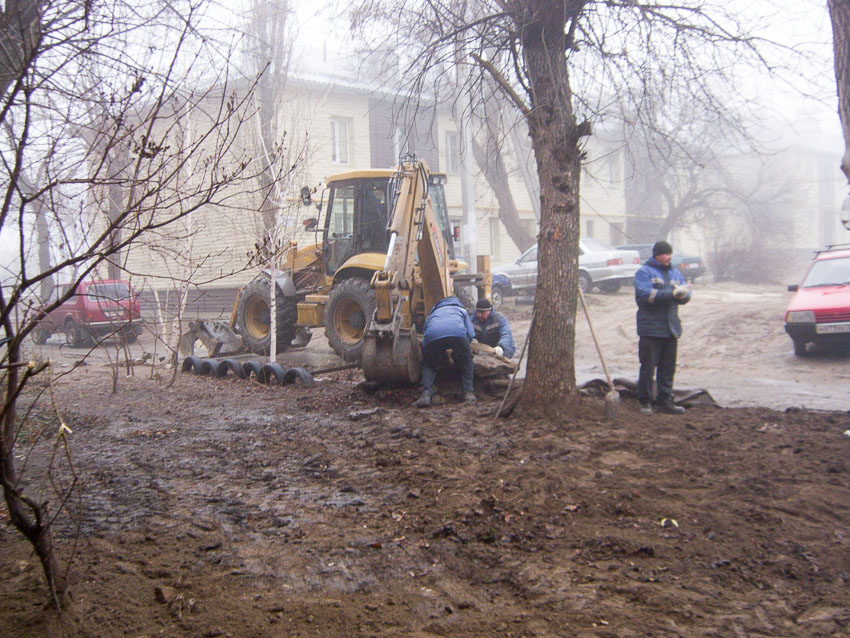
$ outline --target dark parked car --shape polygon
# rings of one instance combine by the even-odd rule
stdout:
[[[808,343],[823,347],[850,346],[850,249],[845,245],[841,247],[832,247],[817,254],[800,284],[788,286],[788,290],[796,293],[789,304],[785,314],[785,329],[793,341],[795,356],[806,356]]]
[[[704,260],[699,256],[686,255],[674,247],[673,255],[671,263],[673,267],[679,269],[687,281],[692,282],[698,277],[705,273],[705,267]],[[641,263],[645,263],[652,255],[653,244],[630,244],[628,245],[621,245],[617,248],[639,251]]]
[[[494,274],[492,278],[491,294],[493,307],[497,309],[502,305],[504,295],[510,292],[511,286],[510,282],[506,276],[502,274]]]

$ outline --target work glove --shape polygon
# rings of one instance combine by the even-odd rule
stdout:
[[[502,347],[498,345],[494,347],[494,351],[499,357],[503,356],[504,351]]]
[[[673,290],[672,296],[677,299],[682,299],[686,297],[689,292],[689,287],[683,284],[681,285],[676,285]]]

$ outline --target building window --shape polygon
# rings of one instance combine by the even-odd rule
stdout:
[[[460,139],[457,132],[446,132],[445,139],[446,172],[453,173],[459,172],[460,168]]]
[[[349,130],[348,120],[333,118],[331,121],[331,132],[332,162],[335,164],[349,164]]]
[[[489,219],[490,249],[490,255],[491,259],[494,263],[498,263],[501,259],[501,221],[498,217]]]
[[[593,220],[587,220],[585,224],[586,229],[585,232],[585,237],[590,238],[594,237],[594,224]]]

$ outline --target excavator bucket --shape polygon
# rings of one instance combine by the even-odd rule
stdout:
[[[366,335],[361,366],[365,377],[367,381],[392,383],[397,384],[417,384],[421,378],[422,354],[420,343],[414,327],[408,331],[402,331],[394,337],[391,331],[369,330]]]
[[[243,349],[242,339],[225,322],[219,321],[200,320],[196,322],[190,322],[189,329],[182,336],[179,342],[179,351],[185,356],[193,354],[195,341],[200,340],[207,350],[210,357],[239,352]]]

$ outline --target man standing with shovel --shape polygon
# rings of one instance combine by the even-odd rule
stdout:
[[[669,414],[683,414],[685,409],[673,403],[673,383],[677,358],[677,343],[682,331],[677,306],[690,302],[691,292],[682,274],[671,266],[673,248],[667,241],[658,241],[653,247],[653,255],[637,272],[634,279],[635,297],[637,305],[637,331],[639,338],[639,353],[640,369],[638,383],[638,396],[641,414],[653,414],[653,377],[656,377],[657,395],[654,402],[657,410]]]

